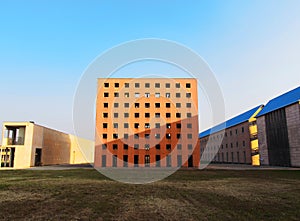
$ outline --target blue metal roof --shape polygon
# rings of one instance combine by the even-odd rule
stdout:
[[[275,98],[269,101],[262,111],[256,116],[258,117],[264,115],[271,112],[282,108],[298,102],[300,99],[300,87],[299,87],[290,91]]]
[[[209,129],[200,133],[199,136],[199,138],[201,138],[209,135],[220,131],[237,125],[244,122],[248,121],[253,115],[262,105],[260,105],[256,107],[235,117],[227,121]]]

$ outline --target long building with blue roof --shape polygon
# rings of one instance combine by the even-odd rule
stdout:
[[[259,105],[237,116],[230,119],[229,120],[202,132],[199,134],[201,151],[202,156],[201,158],[203,161],[219,163],[233,163],[246,164],[259,165],[259,155],[257,135],[256,116],[262,109],[264,105]]]
[[[282,166],[289,166],[300,167],[300,87],[298,87],[269,101],[261,112],[257,115],[258,137],[261,160],[261,165]]]

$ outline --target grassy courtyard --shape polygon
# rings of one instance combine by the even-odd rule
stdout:
[[[25,170],[0,172],[0,220],[300,220],[300,171],[280,171],[260,170],[256,171],[188,170],[182,170],[161,181],[144,185],[137,185],[118,183],[103,176],[93,169],[76,169],[72,170],[44,171]]]

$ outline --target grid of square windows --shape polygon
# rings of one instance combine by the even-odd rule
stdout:
[[[155,113],[151,113],[152,109],[145,113],[143,110],[143,106],[149,109],[152,104],[156,108],[165,108],[171,108],[171,102],[149,103],[141,102],[141,104],[138,103],[134,103],[134,108],[140,108],[140,104],[141,106],[141,113],[139,109],[132,113],[136,119],[141,117],[148,118],[152,117],[159,118],[161,114],[168,118],[174,117],[181,118],[183,114],[188,118],[192,117],[192,114],[188,112],[188,113],[182,110],[176,110],[181,112],[179,112],[171,114],[171,109],[166,113],[164,109],[161,113],[158,109]],[[143,85],[146,89],[154,86],[154,88],[159,88],[165,86],[165,88],[170,88],[175,86],[175,88],[180,88],[185,86],[185,88],[191,88],[191,83],[174,83],[176,84],[168,83],[151,83],[132,83],[135,88],[139,88]],[[191,98],[191,92],[181,92],[180,94],[178,89],[176,93],[170,93],[167,89],[164,93],[166,98],[173,96],[177,98],[185,97],[187,98]],[[181,123],[176,123],[176,132],[162,134],[163,138],[171,140],[171,136],[177,137],[177,139],[181,139],[182,135],[178,129],[181,129]],[[143,92],[141,97],[149,98],[152,96],[157,98],[164,97],[158,92],[153,92]],[[138,92],[125,92],[123,97],[127,98],[131,97],[140,98],[141,94]],[[134,129],[139,129],[142,125],[145,129],[150,128],[150,123],[143,122],[142,124],[138,123],[133,123]],[[116,103],[117,102],[111,104],[115,108],[118,108],[123,105],[125,109],[126,108],[130,108],[130,104],[126,102]],[[117,109],[112,113],[103,113],[103,117],[106,118],[111,117],[112,114],[115,119],[119,117]],[[191,108],[191,103],[182,103],[178,102],[174,104],[178,109],[182,107]],[[111,96],[116,97],[120,97],[119,92],[104,92],[104,97],[108,97]],[[105,83],[104,87],[114,86],[116,88],[122,87],[122,84],[113,82],[111,85],[109,83]],[[149,139],[151,134],[146,133],[142,135],[142,138]],[[160,128],[160,123],[156,123],[154,122],[152,126],[156,128]],[[112,127],[116,129],[119,127],[119,123],[112,123]],[[146,150],[150,149],[150,144],[142,144]],[[104,108],[108,108],[110,104],[106,102],[102,103]],[[128,150],[128,144],[121,144],[122,148]],[[129,128],[129,123],[121,123],[125,128]],[[156,132],[155,137],[160,140],[161,134]],[[192,134],[184,134],[188,139],[192,139]],[[113,144],[112,146],[114,150],[118,149],[118,144]],[[124,113],[124,118],[129,118],[129,112]],[[117,133],[113,133],[113,138],[116,139],[119,137]],[[139,149],[139,144],[133,144],[134,149]],[[171,144],[166,144],[166,149],[169,150],[171,149]],[[129,88],[130,84],[128,83],[124,83],[124,88]],[[192,122],[185,125],[188,128],[192,128]],[[109,126],[108,123],[103,123],[103,128],[107,128]],[[177,149],[182,149],[182,144],[177,144]],[[170,123],[165,124],[168,129],[172,127]],[[124,134],[123,138],[128,139],[129,134]],[[134,138],[139,138],[139,133],[134,134]],[[160,145],[159,144],[155,145],[155,149],[160,149]],[[107,139],[107,134],[103,133],[103,138]],[[191,145],[192,144],[187,144],[189,150]],[[169,165],[172,159],[168,159]],[[134,131],[138,132],[139,130]],[[171,143],[170,141],[167,142]]]

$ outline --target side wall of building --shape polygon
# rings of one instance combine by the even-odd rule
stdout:
[[[287,125],[288,131],[289,144],[290,150],[290,154],[291,166],[300,167],[300,103],[295,104],[285,108],[286,114]]]
[[[93,163],[94,161],[94,152],[95,142],[86,139],[80,138],[79,138],[73,135],[69,135],[70,137],[71,144],[70,159],[70,164],[78,164]]]
[[[259,148],[260,158],[260,164],[263,165],[269,165],[268,150],[267,138],[266,129],[265,116],[262,116],[257,118],[258,137]]]
[[[215,133],[200,139],[201,155],[201,160],[206,162],[211,160],[216,163],[233,163],[250,164],[252,163],[251,156],[251,145],[250,138],[249,125],[248,121],[240,124],[226,129],[224,133],[220,132]]]
[[[42,138],[43,136],[42,147],[42,164],[45,165],[64,164],[68,164],[70,161],[70,156],[71,142],[68,134],[63,133],[58,131],[43,127],[43,133]],[[35,135],[34,139],[38,138]],[[37,125],[36,125],[36,127],[42,127]]]

